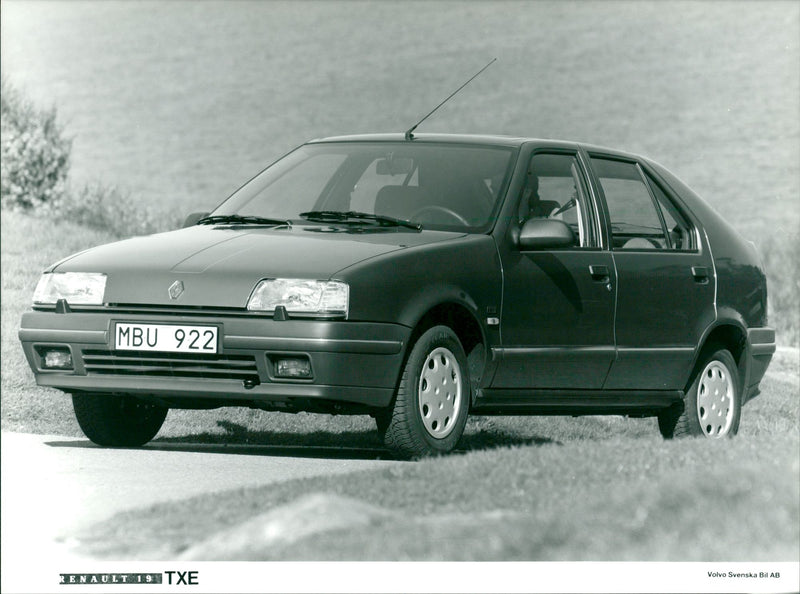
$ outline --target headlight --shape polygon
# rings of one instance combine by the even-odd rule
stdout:
[[[248,302],[248,309],[252,311],[272,311],[279,306],[284,306],[288,313],[335,315],[342,315],[347,316],[349,303],[349,286],[345,283],[337,281],[323,281],[299,279],[270,279],[260,281],[253,292]]]
[[[106,282],[106,275],[99,273],[68,273],[46,273],[42,275],[34,293],[33,300],[34,304],[54,304],[60,299],[65,299],[70,305],[102,305]]]

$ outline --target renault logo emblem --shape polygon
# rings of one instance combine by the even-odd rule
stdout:
[[[177,280],[168,288],[169,297],[174,300],[178,299],[184,291],[184,286],[181,280]]]

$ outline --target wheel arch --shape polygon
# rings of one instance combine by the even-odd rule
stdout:
[[[747,331],[742,321],[735,316],[731,316],[722,319],[718,319],[716,323],[708,329],[700,342],[700,346],[697,350],[691,374],[687,382],[686,389],[687,391],[705,358],[713,351],[719,348],[724,348],[730,352],[737,366],[740,384],[740,395],[744,397],[745,386],[747,386],[747,375],[749,371],[747,363]]]
[[[487,365],[489,348],[484,329],[479,322],[476,313],[478,307],[468,301],[459,299],[450,299],[431,304],[423,311],[419,311],[412,326],[413,329],[408,341],[402,367],[404,367],[413,346],[421,335],[430,328],[439,325],[447,326],[455,333],[461,343],[467,357],[471,387],[471,404],[474,402],[479,384]]]

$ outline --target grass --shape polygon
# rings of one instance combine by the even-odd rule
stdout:
[[[406,130],[494,56],[499,61],[426,121],[418,132],[478,132],[580,140],[646,154],[670,168],[750,238],[765,225],[771,235],[796,232],[800,215],[797,198],[800,189],[798,4],[790,2],[674,2],[666,11],[662,2],[601,2],[471,2],[455,10],[453,2],[371,2],[358,5],[336,2],[286,3],[200,3],[190,11],[181,3],[152,3],[145,12],[124,1],[99,11],[92,3],[8,3],[4,12],[4,73],[46,106],[55,101],[75,141],[72,172],[80,182],[97,178],[129,188],[139,202],[178,204],[184,213],[212,206],[274,158],[309,138],[350,133]]]
[[[74,419],[68,399],[60,392],[36,387],[33,376],[24,357],[17,335],[21,315],[30,305],[30,301],[41,271],[47,266],[74,252],[113,240],[109,233],[90,230],[81,226],[3,210],[0,220],[0,266],[2,270],[2,310],[1,314],[2,378],[2,430],[8,430],[77,435],[80,431]]]
[[[58,220],[64,220],[106,233],[117,239],[149,234],[179,228],[184,218],[175,209],[143,203],[137,204],[135,208],[131,208],[134,198],[128,193],[116,187],[109,187],[98,183],[88,184],[77,190],[71,188],[54,207],[52,216]]]
[[[250,551],[246,560],[573,560],[790,561],[797,558],[798,465],[784,466],[786,450],[797,446],[797,439],[786,438],[765,444],[739,440],[731,444],[710,444],[696,441],[667,443],[657,438],[622,438],[592,444],[590,448],[581,442],[497,449],[338,477],[304,479],[267,488],[238,490],[122,514],[80,536],[86,552],[109,558],[172,559],[190,545],[275,506],[290,503],[302,495],[315,492],[334,493],[376,505],[391,512],[385,521],[365,528],[318,534],[285,547]]]
[[[783,236],[779,235],[768,236],[753,241],[762,257],[764,266],[767,272],[769,321],[776,329],[777,341],[782,344],[789,344],[797,346],[800,342],[800,234],[794,233]]]

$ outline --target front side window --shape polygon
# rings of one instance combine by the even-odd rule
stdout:
[[[562,220],[573,230],[577,247],[588,247],[592,245],[592,239],[589,231],[586,186],[576,156],[569,154],[536,153],[531,159],[519,206],[519,219],[521,224],[531,218],[545,218]]]
[[[664,227],[661,214],[636,164],[611,159],[592,157],[591,162],[602,188],[609,214],[611,229],[612,249],[631,250],[646,250],[669,249],[670,245]]]
[[[271,166],[240,189],[211,215],[243,215],[285,220],[314,219],[300,213],[321,212],[347,213],[353,211],[409,221],[430,229],[476,232],[485,232],[494,222],[500,199],[513,163],[514,150],[504,147],[406,142],[335,142],[304,145]]]

